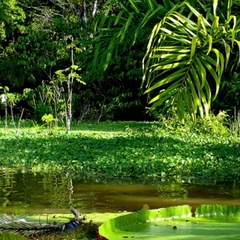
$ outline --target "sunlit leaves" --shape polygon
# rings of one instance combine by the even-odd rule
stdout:
[[[206,18],[201,14],[187,2],[180,3],[179,5],[173,7],[159,23],[155,25],[149,40],[147,51],[143,61],[144,76],[143,77],[143,84],[146,88],[146,92],[149,96],[149,103],[152,104],[152,108],[167,104],[173,107],[176,106],[178,115],[180,119],[184,119],[184,113],[188,112],[194,120],[199,113],[202,117],[209,115],[211,102],[217,95],[219,91],[222,74],[227,67],[232,49],[237,45],[239,46],[238,40],[235,37],[235,16],[231,16],[224,22],[219,23],[219,18],[216,14],[218,1],[214,1],[213,6],[213,14],[211,18]],[[180,12],[184,10],[189,12],[188,18]],[[214,98],[211,97],[214,92]]]
[[[22,30],[25,28],[22,26],[21,25],[25,18],[26,17],[24,12],[22,8],[18,6],[17,5],[17,1],[15,0],[1,0],[0,5],[0,40],[4,39],[7,35],[9,35],[16,29]]]
[[[202,119],[196,123],[188,122],[184,125],[180,125],[174,131],[174,126],[179,123],[176,119],[160,122],[128,122],[89,124],[82,123],[74,128],[75,131],[67,135],[63,129],[56,129],[52,128],[53,135],[48,135],[45,125],[43,128],[25,128],[20,131],[18,136],[11,134],[10,128],[7,133],[3,129],[0,133],[0,141],[3,143],[0,146],[0,165],[8,165],[21,166],[38,170],[39,171],[63,170],[72,171],[84,177],[89,176],[93,177],[116,178],[126,178],[141,179],[154,177],[161,178],[190,177],[194,176],[210,180],[213,179],[220,180],[227,178],[232,181],[239,176],[238,170],[238,166],[240,159],[240,143],[239,139],[230,137],[221,122],[225,115],[221,114],[218,118],[206,119]],[[2,128],[4,123],[0,121]],[[227,172],[226,169],[233,169]]]
[[[172,1],[166,1],[166,3],[160,5],[154,0],[129,1],[125,1],[119,0],[118,4],[122,7],[117,16],[100,16],[96,19],[95,28],[95,38],[93,39],[94,51],[93,53],[94,57],[92,67],[93,65],[93,69],[97,68],[101,70],[106,70],[111,60],[118,54],[120,44],[125,49],[130,49],[138,40],[142,41],[142,36],[146,41],[151,31],[145,32],[147,28],[154,26],[155,23],[164,17],[164,16],[174,3],[169,4]],[[147,33],[144,35],[142,34],[146,32]]]

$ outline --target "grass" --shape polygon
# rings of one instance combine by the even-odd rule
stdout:
[[[21,167],[30,169],[34,171],[67,171],[78,176],[94,178],[117,179],[153,180],[157,179],[166,180],[164,179],[173,180],[177,179],[212,182],[218,182],[239,183],[240,164],[240,138],[231,136],[230,134],[201,134],[198,129],[187,126],[173,128],[159,122],[122,122],[88,123],[75,124],[70,134],[66,134],[64,128],[53,129],[52,135],[49,135],[46,127],[29,127],[29,124],[23,122],[18,135],[15,134],[14,129],[4,129],[4,123],[0,122],[0,165],[5,166]]]

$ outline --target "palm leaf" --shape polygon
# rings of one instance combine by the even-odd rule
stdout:
[[[186,1],[176,7],[168,12],[163,20],[156,24],[151,34],[146,54],[143,60],[143,66],[144,70],[143,83],[147,88],[145,92],[149,97],[149,103],[152,104],[152,108],[163,105],[169,100],[173,101],[173,105],[177,105],[177,114],[181,120],[184,115],[184,111],[188,112],[194,119],[198,112],[202,117],[209,115],[211,102],[218,94],[222,75],[230,57],[232,45],[229,45],[229,39],[235,43],[240,47],[238,40],[235,39],[236,33],[231,30],[228,31],[224,24],[228,24],[233,20],[233,28],[235,28],[235,17],[229,19],[220,26],[219,19],[217,15],[218,1],[213,1],[213,15],[208,20]],[[186,17],[181,14],[180,8],[186,6],[191,13]],[[224,41],[225,32],[232,32],[228,40]],[[216,91],[212,100],[212,87],[214,82]],[[219,45],[225,45],[225,52],[221,52]],[[213,27],[210,20],[215,21],[215,26]],[[224,54],[226,57],[226,62],[224,59]]]
[[[172,75],[171,75],[165,78],[161,81],[160,81],[155,84],[150,88],[145,91],[145,93],[148,93],[154,90],[155,89],[170,83],[174,81],[176,82],[174,83],[178,82],[174,80],[178,79],[184,75],[185,73],[184,71],[180,72],[182,71],[177,71],[180,73]],[[154,102],[155,101],[151,100],[150,103]],[[171,86],[175,86],[173,85],[175,84],[171,85]]]
[[[235,40],[236,45],[237,43],[238,51],[238,59],[237,64],[239,67],[240,63],[240,41],[239,40]]]
[[[190,60],[191,60],[195,54],[197,44],[198,38],[199,37],[194,37],[193,36],[191,45]]]
[[[99,16],[95,18],[95,31],[94,38],[89,42],[92,46],[93,51],[88,56],[93,58],[92,65],[93,70],[99,69],[99,72],[106,70],[109,64],[111,58],[112,61],[118,53],[119,46],[123,46],[124,49],[129,49],[138,41],[139,35],[145,27],[147,29],[152,27],[165,16],[165,15],[174,5],[173,1],[168,0],[162,5],[158,4],[156,0],[145,0],[133,1],[135,0],[125,1],[119,0],[118,3],[120,5],[121,9],[117,15],[118,16],[111,16],[110,14],[106,16]],[[149,36],[151,32],[145,35],[146,43]],[[109,6],[109,3],[114,4],[116,1],[108,1],[107,3]]]

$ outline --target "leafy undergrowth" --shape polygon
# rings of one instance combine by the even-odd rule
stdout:
[[[46,129],[40,128],[22,128],[17,136],[11,128],[6,130],[2,127],[0,130],[0,165],[13,166],[27,168],[36,171],[67,171],[78,176],[94,178],[98,178],[121,179],[125,178],[138,179],[159,179],[163,180],[168,179],[201,179],[205,181],[224,182],[229,182],[233,183],[240,182],[239,176],[240,170],[240,139],[229,135],[215,135],[203,134],[183,129],[174,129],[164,128],[159,122],[117,122],[111,123],[87,124],[83,123],[73,128],[70,134],[66,134],[64,129],[60,128],[53,130],[52,136],[48,134]]]

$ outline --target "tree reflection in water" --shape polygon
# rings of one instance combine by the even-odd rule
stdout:
[[[152,208],[157,208],[187,204],[194,208],[200,204],[217,204],[240,205],[240,189],[238,186],[201,184],[196,182],[186,183],[179,181],[178,182],[156,181],[149,183],[142,183],[131,181],[123,181],[109,182],[97,179],[85,179],[65,173],[36,173],[4,167],[0,168],[0,213],[12,213],[16,214],[23,213],[32,213],[36,214],[53,213],[68,213],[71,206],[75,208],[81,213],[105,212],[132,211],[139,209],[146,203]]]

